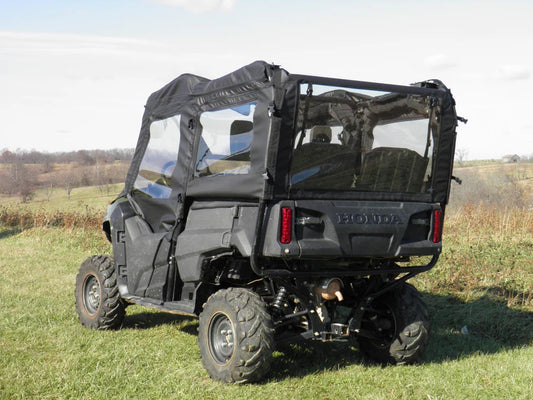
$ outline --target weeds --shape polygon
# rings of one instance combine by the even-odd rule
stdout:
[[[508,306],[520,306],[533,307],[533,212],[523,209],[501,209],[497,207],[483,207],[468,205],[447,217],[443,239],[443,252],[435,268],[428,272],[417,277],[415,281],[418,287],[434,292],[444,291],[455,294],[465,300],[477,299],[481,296],[487,296],[505,301]]]
[[[489,237],[501,240],[509,240],[514,241],[519,240],[525,236],[533,234],[533,212],[522,208],[504,208],[495,205],[487,206],[471,204],[466,205],[447,216],[445,228],[447,237],[457,235],[466,236],[469,242],[483,238]]]
[[[62,211],[58,210],[52,211],[48,211],[44,209],[18,209],[12,206],[0,206],[0,224],[7,227],[20,228],[47,227],[62,227],[70,229],[75,228],[82,228],[97,229],[101,228],[102,216],[100,212],[87,207],[84,211]]]

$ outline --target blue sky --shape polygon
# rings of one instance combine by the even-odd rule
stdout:
[[[290,72],[403,84],[434,78],[441,79],[455,94],[459,114],[468,118],[470,123],[459,127],[458,148],[467,150],[469,159],[500,157],[508,153],[533,154],[533,123],[529,117],[533,106],[533,31],[530,20],[533,15],[533,1],[381,1],[181,0],[116,0],[112,1],[0,0],[0,148],[54,151],[135,146],[143,108],[148,95],[181,73],[189,72],[211,78],[218,77],[258,58],[279,64]]]

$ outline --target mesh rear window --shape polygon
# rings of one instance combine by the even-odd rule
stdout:
[[[425,193],[430,189],[432,159],[436,150],[434,145],[437,141],[439,109],[437,100],[427,96],[332,87],[306,84],[301,86],[301,94],[298,109],[298,114],[290,172],[290,187],[294,190],[326,190],[407,193]]]

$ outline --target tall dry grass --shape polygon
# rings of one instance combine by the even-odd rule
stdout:
[[[460,186],[452,181],[449,211],[473,205],[490,208],[507,209],[533,208],[533,164],[512,165],[508,164],[492,164],[484,167],[468,168],[456,168],[453,173],[463,181]]]
[[[445,229],[447,235],[461,235],[464,239],[468,240],[484,237],[496,237],[502,240],[514,240],[529,235],[533,235],[533,210],[529,210],[525,208],[512,208],[481,204],[467,204],[455,210],[447,216]]]
[[[446,217],[443,235],[443,252],[436,266],[431,271],[416,278],[418,286],[425,290],[436,292],[446,291],[467,299],[487,296],[506,301],[509,307],[516,306],[533,307],[533,211],[523,208],[503,208],[493,205],[476,204],[463,206]]]
[[[15,228],[24,229],[36,227],[51,227],[78,228],[101,229],[102,217],[101,212],[87,207],[84,211],[61,211],[59,210],[53,211],[42,209],[20,209],[14,206],[0,206],[0,224],[4,226]]]

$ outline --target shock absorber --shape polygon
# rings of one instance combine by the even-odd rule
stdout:
[[[272,305],[276,308],[280,310],[282,308],[283,304],[286,300],[287,295],[287,291],[285,287],[281,286],[274,301]]]

